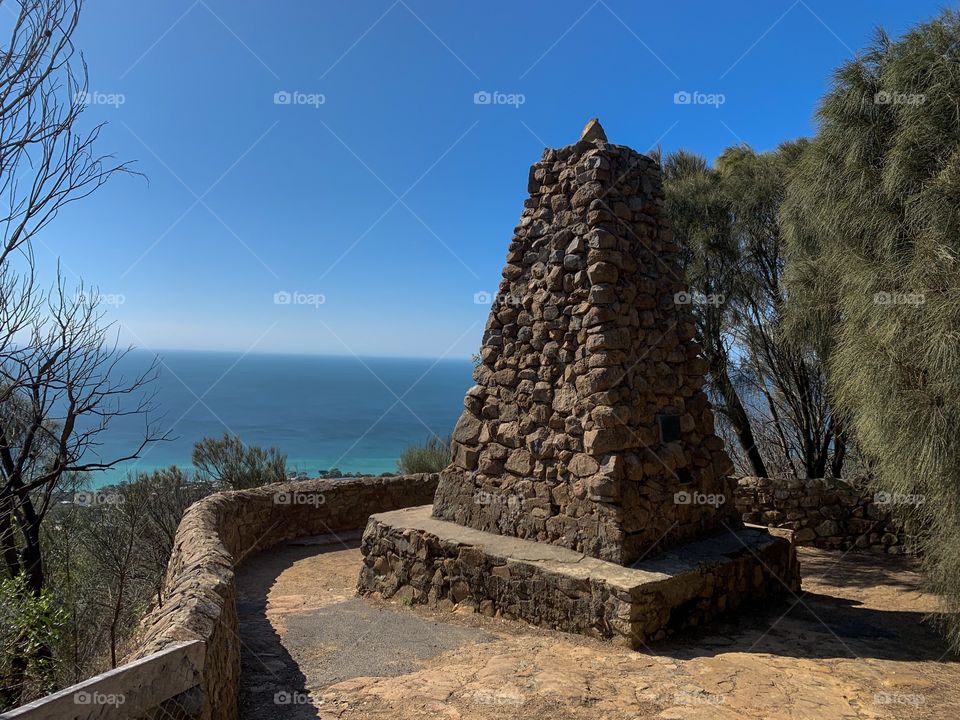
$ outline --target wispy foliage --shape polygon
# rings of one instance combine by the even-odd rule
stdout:
[[[785,263],[782,232],[778,216],[786,189],[788,170],[805,147],[803,141],[784,144],[775,151],[759,153],[745,146],[728,147],[711,167],[700,157],[680,150],[662,160],[667,212],[682,249],[684,265],[691,292],[685,300],[693,305],[698,340],[709,368],[708,380],[711,398],[720,417],[722,434],[733,436],[735,461],[742,471],[761,476],[788,474],[801,477],[838,476],[843,470],[848,440],[828,400],[819,352],[790,343],[782,329],[786,299],[782,286]]]
[[[205,438],[193,446],[192,458],[199,479],[217,482],[230,489],[247,489],[266,484],[282,482],[286,479],[286,456],[276,448],[265,449],[255,446],[246,446],[238,436],[227,433],[221,439]]]
[[[402,474],[430,473],[441,472],[451,461],[451,438],[443,439],[437,436],[433,436],[426,441],[424,445],[411,446],[404,450],[398,462],[398,469]]]
[[[960,610],[960,419],[960,41],[960,13],[945,10],[935,21],[920,25],[895,41],[881,31],[860,57],[840,67],[818,113],[820,128],[811,146],[798,161],[782,211],[789,261],[786,280],[790,299],[789,329],[793,337],[829,352],[828,376],[839,406],[848,413],[859,443],[874,461],[878,484],[891,493],[924,495],[923,505],[902,507],[927,530],[921,541],[929,582],[943,597],[949,617]],[[960,645],[960,623],[952,616],[950,632],[953,645]]]

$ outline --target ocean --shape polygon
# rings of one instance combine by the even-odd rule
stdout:
[[[288,456],[288,469],[312,476],[335,467],[342,471],[374,474],[397,471],[397,459],[407,446],[424,443],[431,435],[449,436],[461,411],[464,392],[472,384],[470,360],[375,358],[170,351],[161,353],[160,377],[153,387],[158,412],[150,418],[173,439],[149,445],[138,459],[91,476],[94,488],[122,481],[131,472],[145,472],[175,464],[189,468],[193,443],[207,436],[219,437],[228,432],[238,435],[246,444],[275,447]],[[113,460],[131,452],[143,437],[143,418],[119,417],[97,439],[102,444],[87,456]],[[150,364],[154,354],[135,350],[124,359],[120,370],[128,376]]]

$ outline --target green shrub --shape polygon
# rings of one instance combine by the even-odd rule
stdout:
[[[428,473],[440,472],[451,462],[451,438],[441,438],[436,435],[427,440],[424,445],[411,446],[404,450],[398,462],[399,471],[403,474]]]
[[[52,593],[45,589],[36,594],[29,590],[23,574],[0,581],[0,685],[3,689],[0,695],[0,710],[6,709],[10,703],[43,695],[55,689],[55,660],[51,651],[60,640],[67,619],[66,614],[58,605]]]
[[[197,470],[197,477],[202,481],[214,481],[233,489],[246,489],[268,484],[286,481],[286,456],[276,448],[266,449],[254,446],[246,446],[237,435],[225,434],[221,439],[205,438],[193,446],[192,461]]]

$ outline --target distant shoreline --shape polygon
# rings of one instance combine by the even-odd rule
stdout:
[[[406,448],[423,443],[432,436],[448,437],[461,411],[464,394],[472,384],[473,362],[467,359],[361,358],[349,356],[180,350],[158,352],[162,362],[156,390],[157,413],[150,419],[174,439],[149,445],[138,459],[90,476],[93,489],[123,482],[131,472],[149,472],[174,465],[189,471],[193,444],[206,437],[221,437],[226,433],[237,435],[248,445],[275,447],[287,457],[287,470],[315,477],[322,470],[337,469],[346,473],[373,475],[397,471],[397,461]],[[143,438],[143,418],[118,418],[102,436],[103,445],[97,448],[99,463],[128,455]],[[156,353],[139,349],[127,355],[120,370],[126,375],[144,371]]]
[[[135,461],[116,468],[91,474],[90,487],[98,490],[125,482],[136,474],[144,473],[148,474],[175,465],[185,471],[192,471],[193,467],[190,458],[186,457],[183,461],[158,464],[139,465]],[[385,473],[398,474],[397,458],[388,462],[372,461],[369,465],[361,460],[359,468],[345,467],[343,463],[337,468],[343,472],[342,477],[357,476],[377,476]],[[333,468],[329,464],[325,467],[322,462],[295,462],[288,459],[288,476],[295,473],[303,473],[312,479]]]

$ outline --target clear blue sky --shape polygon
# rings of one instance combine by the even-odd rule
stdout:
[[[624,0],[552,0],[470,3],[415,0],[246,2],[175,0],[160,3],[90,0],[76,38],[88,61],[94,101],[83,122],[107,121],[99,149],[135,163],[150,181],[119,176],[90,200],[69,208],[45,234],[37,256],[49,266],[58,254],[68,270],[124,302],[109,309],[128,341],[153,350],[179,348],[266,352],[465,357],[477,349],[488,307],[474,303],[474,292],[496,289],[506,250],[526,192],[527,169],[548,146],[573,143],[587,118],[599,115],[611,140],[644,151],[659,143],[667,151],[683,147],[711,157],[738,141],[762,150],[812,132],[812,114],[834,68],[864,45],[877,24],[896,34],[936,13],[940,4],[923,0],[755,0],[751,2],[628,2]],[[674,103],[676,92],[723,94],[722,105]],[[480,91],[523,95],[523,104],[474,104]],[[323,295],[323,305],[274,303],[275,292]],[[291,104],[274,103],[277,92],[303,93]]]

